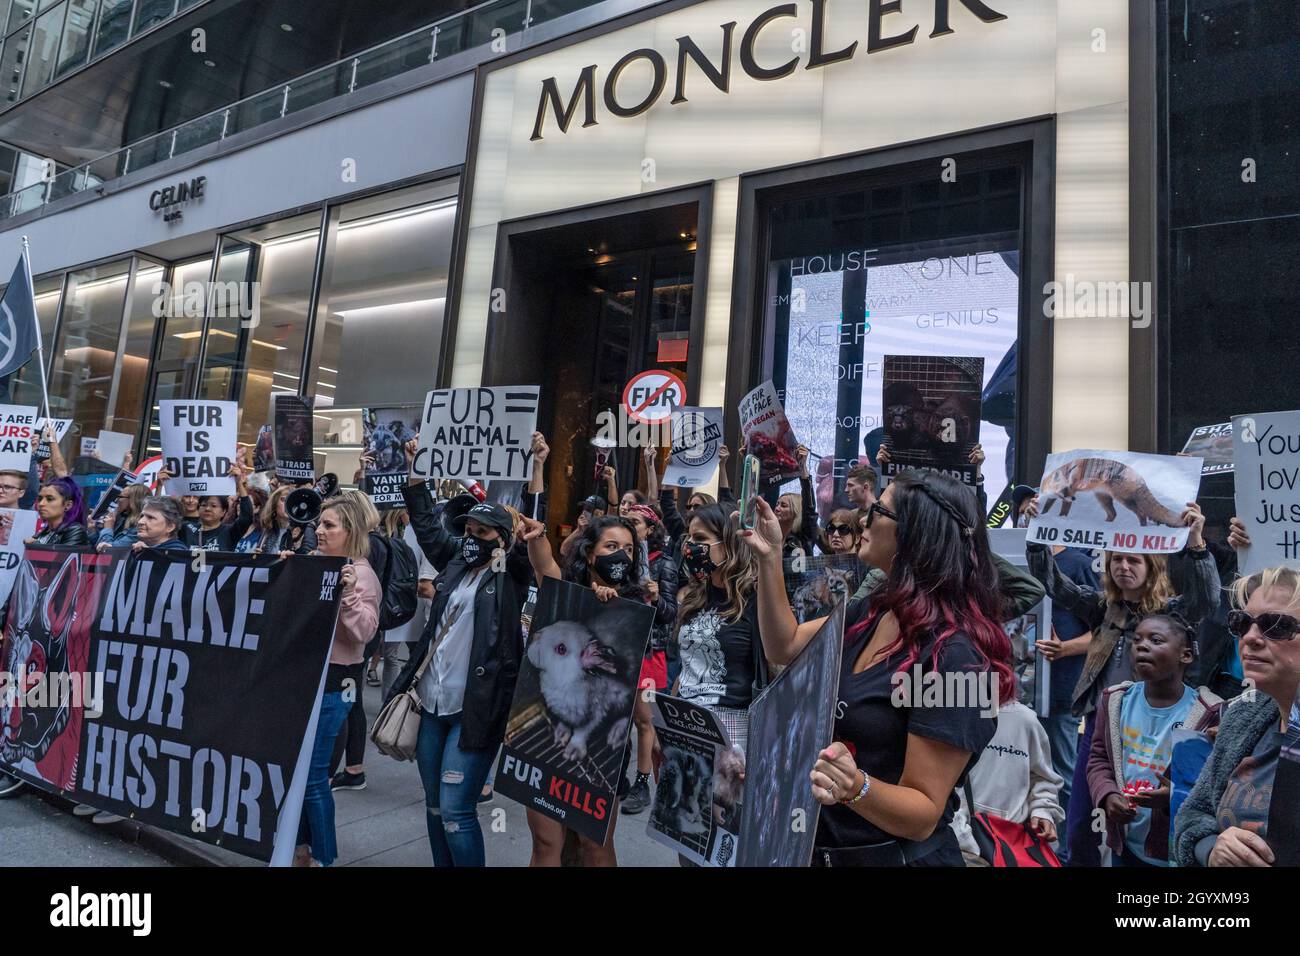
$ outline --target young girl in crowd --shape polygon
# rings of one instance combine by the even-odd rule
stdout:
[[[287,514],[285,499],[295,489],[291,486],[281,485],[272,489],[260,513],[261,534],[258,544],[254,547],[255,551],[270,553],[286,551],[303,554],[315,550],[317,541],[314,528],[310,525],[298,525],[290,521]]]
[[[895,706],[895,673],[910,674],[914,666],[935,674],[944,687],[973,673],[999,703],[1015,698],[1010,643],[1000,623],[1003,608],[996,571],[973,492],[952,479],[936,474],[903,472],[869,508],[859,558],[887,573],[885,588],[848,606],[834,742],[809,770],[813,794],[825,807],[818,824],[814,864],[830,866],[963,866],[964,860],[950,825],[957,802],[954,792],[994,735],[997,720],[982,714],[978,701],[946,699],[938,706],[923,706],[918,688],[911,705]],[[825,617],[798,625],[787,601],[781,566],[782,529],[772,509],[759,500],[756,528],[743,534],[757,562],[759,622],[764,650],[772,663],[789,664],[823,625]]]
[[[335,741],[350,706],[344,694],[346,680],[360,663],[365,645],[377,629],[381,586],[368,561],[369,544],[365,514],[355,501],[336,497],[323,503],[317,528],[318,554],[349,559],[340,574],[342,594],[311,755],[294,866],[331,866],[337,855],[333,799],[330,789],[330,766]],[[293,552],[282,552],[282,559]]]
[[[622,804],[623,812],[635,815],[651,803],[650,778],[655,737],[650,702],[646,699],[648,691],[667,691],[668,675],[666,649],[677,614],[678,573],[675,560],[667,552],[664,528],[657,514],[648,505],[636,505],[628,509],[627,519],[631,522],[640,545],[645,549],[648,561],[645,573],[644,589],[649,600],[656,608],[656,617],[638,683],[640,691],[636,698],[633,717],[637,732],[637,767],[636,778]]]
[[[244,536],[254,519],[252,504],[245,481],[246,470],[241,462],[237,461],[231,465],[230,474],[236,479],[237,514],[228,520],[228,500],[226,496],[208,495],[200,496],[197,514],[199,524],[197,532],[191,531],[183,536],[184,543],[191,547],[211,551],[234,552],[237,544]]]
[[[1187,592],[1176,596],[1166,574],[1163,556],[1107,552],[1102,563],[1102,592],[1077,584],[1060,572],[1047,545],[1027,544],[1027,559],[1030,572],[1041,581],[1055,605],[1076,615],[1091,633],[1083,667],[1073,691],[1073,714],[1086,719],[1078,744],[1066,829],[1069,866],[1100,866],[1097,835],[1092,828],[1092,803],[1088,797],[1087,767],[1096,720],[1095,713],[1103,689],[1133,678],[1130,645],[1139,622],[1145,615],[1176,612],[1194,625],[1217,605],[1220,584],[1214,560],[1204,545],[1201,532],[1204,520],[1199,507],[1192,501],[1180,516],[1189,529],[1186,566]],[[1031,518],[1037,515],[1037,500],[1031,498],[1025,505],[1025,513]]]
[[[1107,821],[1107,842],[1112,852],[1112,866],[1145,867],[1168,865],[1170,838],[1170,789],[1164,777],[1172,755],[1172,731],[1184,727],[1202,732],[1217,725],[1219,698],[1204,687],[1196,691],[1184,683],[1184,676],[1195,660],[1196,648],[1191,627],[1176,614],[1146,615],[1137,626],[1131,644],[1131,667],[1136,679],[1104,689],[1099,703],[1086,773],[1093,805],[1104,810]]]
[[[527,518],[522,519],[529,556],[539,587],[545,578],[562,579],[594,590],[598,599],[605,601],[615,597],[649,603],[649,593],[642,583],[644,577],[635,529],[626,518],[606,515],[591,522],[575,547],[563,572],[555,561],[543,523]],[[533,841],[533,851],[530,866],[560,866],[566,830],[562,824],[529,810],[528,819]],[[585,866],[617,866],[613,838],[618,812],[617,805],[612,812],[608,840],[603,846],[580,836],[582,858]]]
[[[70,477],[57,477],[43,484],[39,490],[36,507],[40,520],[36,534],[24,542],[29,545],[45,545],[79,547],[90,544],[85,524],[86,510],[80,487]]]
[[[425,482],[416,478],[402,489],[406,507],[418,544],[437,573],[428,622],[412,656],[386,696],[384,704],[416,683],[422,710],[415,758],[425,793],[427,833],[435,866],[484,866],[485,856],[483,836],[477,815],[477,802],[504,734],[521,658],[521,613],[531,577],[528,561],[512,548],[513,518],[501,504],[480,502],[452,521],[452,533],[444,528]],[[418,444],[413,440],[406,445],[407,467],[411,466]],[[504,561],[493,564],[493,555],[502,550]],[[534,436],[534,457],[538,458],[538,436]]]

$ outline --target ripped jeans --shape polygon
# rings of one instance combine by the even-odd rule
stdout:
[[[477,816],[478,799],[495,756],[495,749],[462,750],[459,744],[461,729],[461,714],[445,717],[424,712],[421,719],[415,758],[425,793],[427,829],[434,865],[438,867],[481,867],[485,865],[484,837]]]

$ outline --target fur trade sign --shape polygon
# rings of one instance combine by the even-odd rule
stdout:
[[[539,389],[536,385],[488,388],[434,389],[427,394],[419,432],[419,446],[411,469],[415,475],[426,479],[507,480],[527,481],[532,475],[532,436],[536,428]]]
[[[1191,457],[1150,455],[1118,451],[1076,450],[1048,456],[1039,496],[1039,516],[1030,521],[1027,538],[1030,543],[1095,548],[1133,553],[1174,553],[1184,548],[1189,531],[1180,518],[1188,502],[1195,502],[1199,488],[1202,459]]]

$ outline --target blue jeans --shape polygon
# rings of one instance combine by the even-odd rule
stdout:
[[[438,867],[485,867],[484,839],[477,815],[478,798],[495,757],[495,749],[465,750],[460,747],[461,714],[443,718],[426,712],[422,715],[416,749],[416,761],[425,793],[427,831],[434,864]]]
[[[298,844],[310,843],[312,857],[323,866],[330,866],[338,856],[335,830],[335,806],[330,787],[330,774],[334,743],[352,705],[344,700],[343,692],[325,692],[322,697],[306,784],[298,840]]]
[[[1072,785],[1072,796],[1066,822],[1066,841],[1068,849],[1068,865],[1072,867],[1100,867],[1100,834],[1092,829],[1092,816],[1093,806],[1086,777],[1087,763],[1096,721],[1096,712],[1088,715],[1078,745]]]
[[[1039,719],[1047,734],[1053,770],[1062,778],[1063,782],[1059,792],[1058,801],[1063,810],[1068,814],[1079,743],[1079,719],[1067,712]],[[1066,852],[1065,841],[1060,841],[1062,863],[1065,863]]]

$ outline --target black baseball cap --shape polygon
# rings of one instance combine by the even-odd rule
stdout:
[[[1014,487],[1011,495],[1012,516],[1018,516],[1023,503],[1029,498],[1039,493],[1038,490],[1030,486],[1021,484]]]
[[[465,513],[452,519],[451,524],[453,532],[460,536],[464,535],[467,521],[472,518],[482,524],[494,528],[501,533],[505,547],[510,547],[514,526],[513,519],[509,511],[501,504],[494,502],[482,502],[476,504]]]

